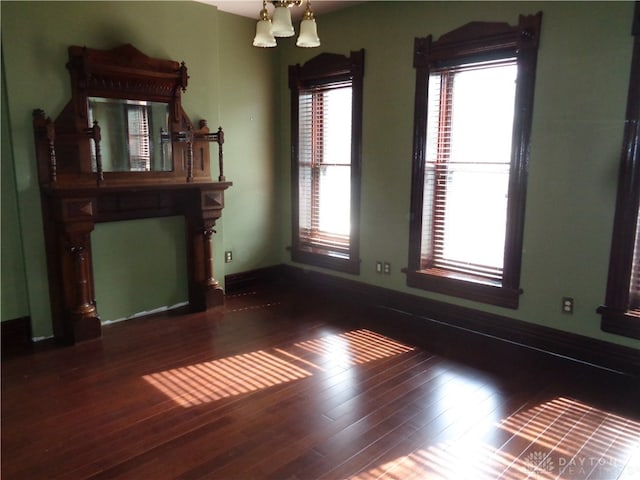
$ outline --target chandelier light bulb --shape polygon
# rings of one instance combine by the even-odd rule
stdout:
[[[290,37],[296,35],[292,22],[290,7],[301,5],[302,0],[279,0],[271,2],[276,6],[271,19],[267,9],[267,1],[263,0],[263,7],[259,14],[259,18],[256,27],[256,34],[253,41],[253,46],[265,48],[277,46],[276,37]],[[300,33],[296,42],[296,46],[307,48],[320,46],[320,40],[317,33],[317,25],[310,4],[310,0],[306,0],[306,8],[300,23]]]
[[[310,7],[310,1],[308,0],[306,10],[300,25],[300,34],[297,40],[296,45],[300,47],[308,48],[320,46],[320,40],[317,33],[317,25],[315,21],[314,15]]]
[[[263,0],[263,8],[260,13],[260,17],[256,26],[256,34],[253,41],[253,46],[265,48],[277,46],[276,40],[272,32],[272,23],[269,18],[266,6],[266,0]]]
[[[292,37],[295,33],[291,18],[291,13],[285,2],[278,2],[276,5],[273,16],[273,35],[276,37]]]

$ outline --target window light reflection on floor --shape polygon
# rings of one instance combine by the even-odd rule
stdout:
[[[580,480],[593,479],[640,478],[640,422],[611,413],[573,399],[559,397],[513,415],[499,422],[497,426],[511,434],[504,443],[494,446],[479,440],[462,438],[439,442],[434,445],[417,448],[408,454],[379,464],[352,477],[355,480],[385,479],[389,480],[430,479],[450,480],[469,479],[478,480],[499,478],[505,480],[541,479]]]
[[[183,407],[189,407],[221,399],[227,397],[251,392],[310,376],[312,373],[263,350],[160,372],[144,376],[143,379]]]
[[[253,392],[311,376],[313,371],[324,370],[320,365],[323,361],[340,359],[351,364],[360,364],[414,350],[412,348],[370,331],[366,330],[356,330],[339,334],[329,335],[287,347],[275,348],[268,352],[262,350],[172,369],[143,376],[144,380],[183,407],[192,407],[229,397]]]
[[[640,422],[603,410],[571,398],[559,397],[521,413],[512,416],[502,421],[500,427],[517,437],[529,442],[528,447],[518,456],[530,459],[534,463],[553,471],[551,478],[581,479],[586,478],[618,478],[619,473],[640,445]],[[640,471],[636,471],[638,478],[640,478]]]
[[[351,365],[362,364],[414,350],[413,348],[371,331],[365,329],[361,329],[334,335],[330,335],[302,342],[296,343],[295,347],[320,356]]]
[[[479,445],[471,451],[464,447],[457,447],[455,443],[446,442],[424,449],[419,449],[407,455],[352,477],[353,480],[372,480],[376,479],[397,480],[422,479],[437,480],[471,480],[496,479],[496,465],[508,465],[516,459],[500,452],[487,445]]]

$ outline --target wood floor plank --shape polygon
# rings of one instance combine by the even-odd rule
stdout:
[[[447,358],[394,339],[389,324],[382,335],[375,328],[385,322],[385,313],[305,296],[299,292],[260,288],[228,297],[224,309],[201,314],[163,314],[105,326],[102,339],[66,348],[43,349],[2,361],[2,478],[9,480],[68,479],[320,479],[429,478],[478,480],[482,479],[559,478],[570,480],[635,478],[640,437],[639,391],[637,381],[567,362],[518,351],[519,363],[498,358],[473,361],[487,351],[469,350],[461,343],[454,358]]]
[[[278,451],[279,445],[270,445],[269,450],[269,455],[261,458],[268,459],[268,462],[261,462],[242,473],[248,474],[260,471],[260,475],[273,474],[273,469],[278,463],[282,463],[284,458],[289,458],[296,449],[306,452],[312,447],[316,453],[318,450],[317,441],[326,438],[333,432],[340,432],[349,427],[362,422],[366,419],[369,422],[380,421],[391,413],[389,401],[385,402],[375,394],[374,389],[370,387],[371,396],[380,400],[376,409],[357,410],[360,417],[343,417],[335,420],[325,414],[322,410],[327,398],[307,397],[301,409],[307,415],[301,415],[300,420],[293,424],[299,427],[293,436],[296,442],[288,442],[284,453]],[[235,472],[239,468],[247,469],[246,465],[241,460],[227,465],[220,472],[221,476]],[[403,362],[401,369],[391,369],[385,370],[385,377],[395,372],[399,373],[407,371],[407,362]],[[418,368],[422,370],[426,369],[431,358],[423,359],[415,358]],[[349,379],[346,383],[349,387],[350,392],[346,398],[351,398],[362,390],[361,388],[354,390],[352,383]],[[309,412],[315,412],[311,418],[321,418],[321,423],[310,423],[305,417],[309,417]],[[382,375],[366,376],[366,383],[370,383]],[[277,476],[283,476],[284,472],[277,472]],[[260,460],[259,453],[253,457]],[[388,410],[380,412],[386,406]],[[384,383],[380,379],[377,383]],[[411,395],[406,395],[408,400]],[[289,410],[286,415],[291,415]],[[269,463],[268,467],[263,463]]]
[[[353,471],[347,475],[348,471],[340,472],[341,478],[369,478],[373,476],[389,475],[399,463],[414,463],[426,452],[438,451],[441,455],[450,455],[449,449],[453,445],[465,451],[465,455],[472,455],[474,447],[478,444],[483,445],[488,433],[493,431],[493,425],[508,402],[501,393],[495,392],[486,393],[484,397],[475,397],[472,409],[467,408],[467,412],[461,411],[455,404],[450,408],[454,412],[448,412],[446,404],[440,408],[428,408],[414,434],[408,436],[378,457],[374,452],[360,452],[361,464],[355,463]],[[449,469],[463,462],[468,457],[459,457],[456,462],[449,465]],[[403,470],[403,476],[408,473]],[[438,472],[432,471],[433,476]]]

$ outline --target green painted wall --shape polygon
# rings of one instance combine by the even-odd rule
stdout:
[[[27,316],[29,312],[22,245],[18,208],[14,167],[14,159],[10,132],[4,73],[3,66],[1,104],[1,155],[0,159],[1,167],[0,178],[1,182],[0,189],[2,197],[0,202],[1,212],[1,231],[2,239],[0,243],[1,251],[0,265],[1,269],[0,287],[1,292],[0,315],[1,321],[14,319]]]
[[[277,50],[254,48],[251,43],[255,32],[255,21],[225,13],[219,12],[220,38],[237,40],[224,43],[224,47],[220,49],[221,83],[220,114],[225,120],[225,177],[235,183],[225,196],[224,217],[239,221],[225,221],[224,250],[233,252],[233,262],[226,265],[225,273],[236,273],[281,263],[279,251],[282,218],[275,193],[280,189],[274,153],[277,134],[275,120],[277,81],[276,72]]]
[[[226,178],[235,184],[227,193],[224,215],[215,238],[216,277],[290,261],[286,246],[290,243],[289,134],[289,97],[286,67],[324,51],[344,53],[365,47],[361,273],[357,280],[638,348],[638,341],[601,332],[595,310],[604,298],[631,49],[630,25],[633,2],[371,2],[317,17],[323,47],[309,50],[294,48],[294,39],[280,39],[278,49],[257,49],[250,46],[256,22],[217,11],[214,7],[193,2],[6,2],[1,3],[5,83],[8,102],[3,107],[3,203],[12,197],[5,178],[5,136],[10,135],[19,215],[11,221],[19,234],[10,252],[17,260],[15,272],[25,271],[27,287],[12,316],[32,315],[35,337],[51,334],[47,281],[31,125],[31,111],[38,107],[55,117],[70,98],[65,49],[73,43],[103,49],[130,42],[149,55],[186,61],[191,79],[183,103],[192,120],[207,119],[211,128],[225,127]],[[469,22],[479,20],[516,22],[519,13],[532,13],[544,11],[536,91],[524,245],[521,307],[509,310],[410,289],[399,269],[406,266],[407,256],[414,80],[412,57],[414,36],[436,36]],[[118,224],[98,225],[93,240],[100,250],[94,259],[94,272],[101,285],[97,303],[105,321],[186,300],[185,291],[169,287],[164,277],[135,303],[113,267],[113,244],[127,236],[129,244],[146,245],[145,231],[163,232],[169,240],[154,243],[150,262],[167,261],[160,269],[174,269],[173,286],[184,284],[176,250],[184,242],[179,220],[168,218],[137,222],[125,233]],[[575,297],[575,312],[571,317],[560,313],[561,296]],[[384,277],[373,272],[376,259],[390,261],[393,274]],[[120,274],[127,278],[142,268],[133,263]],[[223,264],[222,250],[233,250],[234,262]],[[3,316],[5,320],[6,266],[3,259]],[[171,290],[160,299],[153,295],[165,287]]]
[[[223,218],[217,223],[214,241],[216,278],[222,281],[226,273],[279,263],[280,259],[274,252],[272,245],[280,230],[273,218],[273,178],[268,175],[274,160],[270,121],[275,106],[268,101],[273,85],[273,56],[265,56],[250,46],[254,21],[218,12],[215,7],[194,2],[1,2],[2,43],[10,123],[7,128],[12,141],[17,195],[20,217],[11,222],[21,235],[24,259],[20,251],[20,242],[11,247],[11,255],[24,265],[27,287],[19,289],[28,299],[28,305],[2,319],[30,314],[36,338],[52,334],[38,185],[35,167],[31,113],[34,108],[41,108],[55,119],[70,98],[69,76],[66,67],[68,45],[84,45],[95,48],[110,48],[129,42],[148,55],[184,61],[189,69],[190,81],[182,103],[193,122],[207,119],[212,130],[222,124],[226,134],[225,155],[227,163],[226,178],[235,183],[227,196]],[[93,265],[97,286],[98,309],[103,320],[112,320],[186,301],[186,266],[180,265],[178,249],[186,243],[180,220],[167,218],[131,222],[125,227],[118,223],[97,225],[92,237],[95,248]],[[11,189],[5,187],[4,173],[6,117],[3,104],[3,207]],[[225,224],[232,215],[244,224],[228,229],[238,238],[226,239]],[[236,251],[233,264],[224,265],[222,253],[227,244]],[[124,264],[115,260],[132,246],[145,248],[145,256],[126,252]],[[147,280],[136,296],[132,295],[132,282],[139,286],[142,281],[141,270]],[[5,267],[3,263],[3,299],[12,292],[5,285]],[[217,158],[214,154],[212,170],[217,177]],[[5,227],[3,222],[3,257],[4,261]],[[247,117],[255,119],[249,126]],[[170,273],[168,279],[161,272]]]
[[[94,275],[96,299],[102,321],[126,318],[136,313],[151,311],[160,307],[171,306],[188,301],[187,270],[185,223],[183,217],[169,217],[160,219],[146,219],[138,221],[112,222],[97,225],[92,235],[92,252],[96,259],[94,263]]]
[[[604,300],[615,197],[632,48],[631,25],[633,2],[385,2],[379,0],[317,17],[322,47],[310,51],[295,48],[293,40],[278,41],[284,50],[279,69],[281,95],[279,116],[282,120],[279,153],[282,174],[288,175],[289,151],[289,103],[286,76],[286,64],[302,62],[322,51],[346,54],[351,50],[365,48],[362,199],[361,224],[361,274],[351,279],[457,304],[624,345],[640,348],[639,341],[602,332],[596,309]],[[472,21],[504,21],[517,24],[518,14],[532,14],[542,10],[543,18],[535,96],[521,285],[524,290],[519,310],[498,308],[406,287],[401,269],[407,265],[415,72],[412,66],[413,39],[431,34],[435,37]],[[560,312],[562,296],[575,297],[575,313],[569,316]],[[290,206],[287,176],[280,191],[284,217],[288,217]],[[376,259],[391,262],[392,275],[379,275],[373,271]],[[283,223],[281,251],[286,262],[291,262],[283,249],[290,244],[290,224]]]

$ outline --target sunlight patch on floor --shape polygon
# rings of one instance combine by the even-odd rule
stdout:
[[[319,363],[337,361],[352,364],[360,364],[411,351],[414,347],[409,347],[383,336],[367,330],[356,330],[338,334],[330,335],[285,347],[272,349],[268,352],[262,350],[159,372],[143,376],[144,380],[183,407],[191,407],[219,400],[227,397],[249,393],[305,378],[313,375],[312,370],[325,371]],[[305,358],[300,353],[312,353],[315,359]]]
[[[511,416],[500,423],[500,427],[520,439],[528,443],[525,449],[519,452],[519,456],[529,459],[532,463],[553,474],[552,478],[579,480],[590,478],[617,478],[640,444],[640,422],[603,410],[571,398],[559,397],[528,410]],[[640,469],[636,473],[640,478]]]
[[[497,451],[488,445],[478,444],[473,446],[461,445],[451,442],[445,442],[425,449],[418,449],[408,455],[398,458],[352,477],[353,480],[373,480],[377,479],[394,480],[424,479],[435,480],[470,480],[495,479],[500,470],[515,461],[516,459]]]
[[[475,441],[464,437],[423,448],[419,448],[408,454],[380,464],[351,478],[355,480],[372,480],[376,479],[399,480],[423,479],[436,480],[494,480],[551,479],[568,480],[640,478],[640,422],[611,413],[570,398],[559,397],[499,421],[498,426],[509,434],[500,445],[490,445],[479,439]]]
[[[333,362],[351,365],[361,364],[412,351],[415,349],[384,336],[365,329],[360,329],[339,334],[326,336],[298,343],[293,346],[313,354],[318,355]]]
[[[144,376],[143,379],[183,407],[189,407],[221,399],[227,397],[252,392],[310,376],[310,372],[293,364],[264,351],[257,351],[249,353],[164,371]]]

